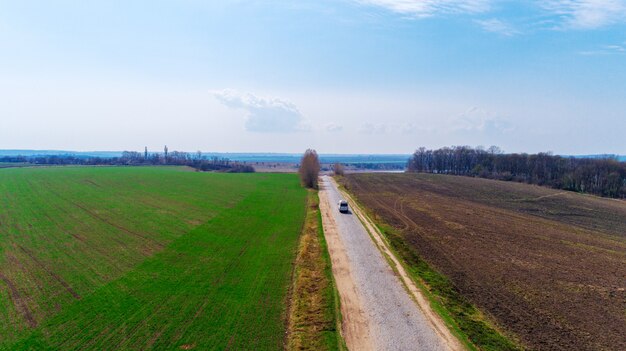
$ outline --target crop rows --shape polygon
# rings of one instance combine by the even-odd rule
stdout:
[[[1,170],[0,179],[0,348],[127,349],[182,346],[186,348],[240,348],[274,349],[282,343],[284,299],[288,289],[290,269],[303,219],[306,194],[294,175],[244,175],[195,173],[178,168],[24,168]]]

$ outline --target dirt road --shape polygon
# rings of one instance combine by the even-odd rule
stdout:
[[[394,258],[390,257],[391,261],[398,273],[394,272],[381,252],[390,255],[380,237],[373,233],[376,244],[357,215],[367,219],[358,213],[340,214],[336,205],[343,197],[330,177],[322,176],[320,186],[320,205],[325,233],[333,266],[333,273],[335,277],[341,301],[341,311],[343,316],[342,333],[350,350],[461,350],[461,346],[447,330],[443,324],[431,310],[427,303]]]

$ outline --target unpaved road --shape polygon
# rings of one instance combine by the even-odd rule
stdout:
[[[320,205],[324,228],[341,302],[342,322],[342,334],[350,350],[456,350],[463,349],[458,342],[447,330],[412,283],[407,281],[408,277],[401,267],[396,266],[398,262],[391,258],[399,273],[394,272],[380,250],[388,254],[380,237],[375,236],[376,244],[355,213],[342,214],[337,211],[337,204],[343,197],[330,177],[322,176],[320,186]]]

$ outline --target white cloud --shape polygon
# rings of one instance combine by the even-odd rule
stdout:
[[[626,54],[626,43],[623,45],[605,45],[599,48],[599,49],[584,51],[579,52],[580,55],[588,56],[607,55],[617,54],[624,55]]]
[[[431,133],[435,130],[432,127],[424,125],[423,123],[418,124],[413,122],[409,122],[407,123],[399,124],[397,129],[403,134],[410,135],[414,134],[418,132],[424,133],[425,132]]]
[[[410,123],[405,123],[401,125],[400,126],[400,131],[404,134],[412,134],[420,130],[423,130],[417,124],[409,122]]]
[[[550,18],[542,23],[559,23],[555,26],[559,29],[594,29],[619,23],[626,23],[626,0],[535,0],[533,5],[540,9]],[[495,0],[351,0],[361,4],[379,7],[412,18],[425,18],[440,15],[466,14],[471,15],[482,14],[499,10]],[[485,30],[509,36],[520,33],[509,24],[498,19],[475,20]]]
[[[458,131],[481,132],[511,132],[514,128],[508,121],[497,114],[479,107],[472,107],[452,119],[453,129]]]
[[[506,36],[511,36],[521,33],[508,23],[496,18],[491,19],[481,20],[475,20],[475,22],[481,26],[485,31],[496,33]]]
[[[566,28],[581,29],[593,29],[602,27],[613,24],[626,22],[626,0],[544,0],[538,2],[541,7],[562,18],[564,22],[562,27]]]
[[[245,127],[247,131],[256,132],[279,132],[284,133],[309,130],[310,126],[305,122],[301,113],[293,103],[276,98],[262,98],[250,93],[243,93],[230,89],[211,92],[214,97],[224,105],[234,109],[241,109],[247,112]]]
[[[373,135],[378,134],[386,134],[389,128],[386,124],[382,123],[363,123],[359,129],[359,132],[363,134]]]
[[[361,4],[378,6],[400,14],[418,18],[430,17],[439,14],[477,13],[487,12],[490,8],[491,0],[355,0]]]
[[[372,135],[377,134],[398,134],[409,135],[414,134],[418,132],[432,132],[433,128],[412,122],[398,123],[369,123],[369,122],[361,125],[359,129],[359,133],[364,134]]]
[[[343,130],[343,126],[339,125],[335,123],[329,123],[325,125],[324,129],[328,132],[339,132]]]
[[[604,47],[607,51],[608,50],[616,52],[622,53],[626,52],[626,48],[624,46],[618,45],[608,45]]]

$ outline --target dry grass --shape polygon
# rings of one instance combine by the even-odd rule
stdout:
[[[307,213],[301,237],[295,265],[294,280],[290,310],[287,343],[287,350],[338,350],[342,345],[337,326],[337,315],[338,311],[336,293],[332,276],[330,262],[320,223],[319,199],[316,191],[309,190]]]

